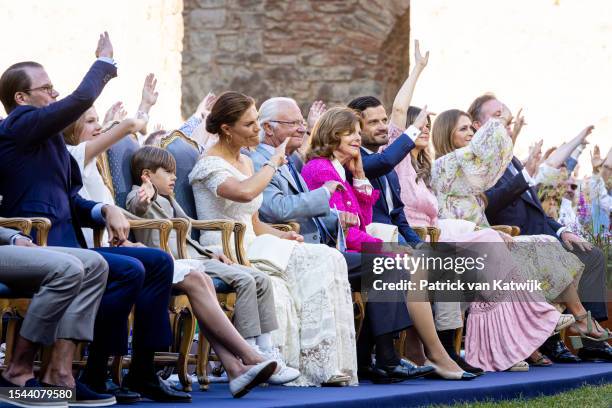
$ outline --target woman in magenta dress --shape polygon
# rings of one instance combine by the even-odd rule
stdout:
[[[323,114],[313,129],[311,143],[306,158],[307,162],[302,169],[302,176],[311,190],[321,187],[326,182],[332,180],[339,181],[344,186],[344,190],[337,189],[330,198],[330,206],[342,211],[350,212],[359,216],[360,225],[349,229],[346,234],[346,245],[348,250],[361,252],[361,244],[381,243],[381,240],[367,233],[366,228],[372,221],[373,206],[381,192],[373,189],[365,176],[361,162],[360,148],[361,144],[361,119],[357,113],[349,108],[336,107],[330,109]],[[433,365],[440,376],[447,379],[473,379],[474,375],[463,370],[449,357],[437,336],[433,321],[431,307],[428,301],[410,301],[408,305],[408,310],[420,337],[425,346],[428,359],[425,363]],[[352,184],[346,180],[352,176]]]

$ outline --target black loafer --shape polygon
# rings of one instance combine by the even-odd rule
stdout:
[[[191,395],[185,392],[176,390],[169,386],[157,376],[153,379],[149,380],[132,379],[129,374],[126,376],[122,385],[128,388],[132,391],[139,393],[143,399],[145,398],[160,402],[189,403],[192,401]]]
[[[583,360],[593,362],[612,362],[612,347],[606,342],[600,342],[592,341],[587,339],[583,339],[584,347],[578,351],[578,356]]]
[[[392,366],[374,367],[375,370],[383,370],[392,379],[401,381],[411,379],[422,377],[427,375],[435,371],[434,367],[428,365],[420,366],[415,365],[406,360],[402,359],[398,365]]]
[[[564,342],[560,339],[556,340],[549,339],[540,347],[540,351],[555,363],[580,363],[582,360],[571,352],[566,346]]]
[[[360,367],[358,370],[358,376],[359,380],[366,380],[370,381],[375,384],[389,384],[402,381],[403,380],[395,379],[391,378],[385,370],[378,369],[374,367],[371,366],[367,367]]]
[[[141,401],[141,396],[139,393],[132,391],[126,387],[121,387],[116,384],[111,380],[107,380],[106,383],[101,386],[89,385],[90,388],[99,393],[109,394],[114,396],[118,404],[132,404]]]

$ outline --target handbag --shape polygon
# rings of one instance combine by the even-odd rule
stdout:
[[[374,222],[366,226],[366,232],[370,235],[376,238],[380,239],[384,242],[391,243],[398,243],[399,238],[399,234],[398,227],[394,225]]]

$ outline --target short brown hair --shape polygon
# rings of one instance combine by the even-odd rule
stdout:
[[[359,112],[350,108],[342,106],[337,106],[329,109],[320,117],[313,128],[309,148],[306,157],[306,162],[317,157],[325,157],[331,159],[334,151],[340,146],[341,137],[349,134],[355,131],[357,123],[363,129],[363,121]]]
[[[131,160],[131,169],[133,184],[140,185],[141,181],[142,172],[146,169],[154,172],[161,168],[174,174],[176,170],[176,162],[172,154],[165,150],[154,146],[145,146],[136,151]]]
[[[457,109],[451,109],[443,112],[436,116],[432,129],[432,140],[435,151],[435,157],[438,158],[447,154],[455,150],[456,149],[452,142],[452,136],[456,127],[460,117],[465,116],[472,119],[468,113]]]
[[[221,134],[221,126],[225,124],[233,126],[248,109],[256,103],[252,97],[237,92],[229,91],[223,93],[217,97],[206,120],[206,128],[207,132],[220,136],[226,136]]]
[[[31,80],[26,72],[26,68],[44,68],[41,64],[31,61],[27,61],[23,62],[20,62],[9,67],[0,77],[0,101],[3,105],[6,112],[8,114],[18,106],[15,100],[15,93],[20,92],[24,92],[31,87]]]
[[[483,118],[481,117],[483,105],[488,101],[498,99],[493,93],[485,93],[474,100],[470,106],[468,110],[469,117],[470,115],[473,120],[483,123]]]

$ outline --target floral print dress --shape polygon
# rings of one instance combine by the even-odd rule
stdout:
[[[501,122],[492,118],[478,130],[469,144],[435,160],[432,167],[432,187],[438,199],[440,218],[453,218],[471,221],[483,228],[491,227],[485,215],[486,201],[484,192],[495,185],[506,169],[512,159],[512,142]],[[510,249],[515,260],[520,267],[522,276],[526,279],[534,279],[541,282],[544,296],[551,304],[572,282],[577,288],[584,266],[576,256],[565,250],[558,240],[548,235],[522,235],[513,238],[516,244]]]

